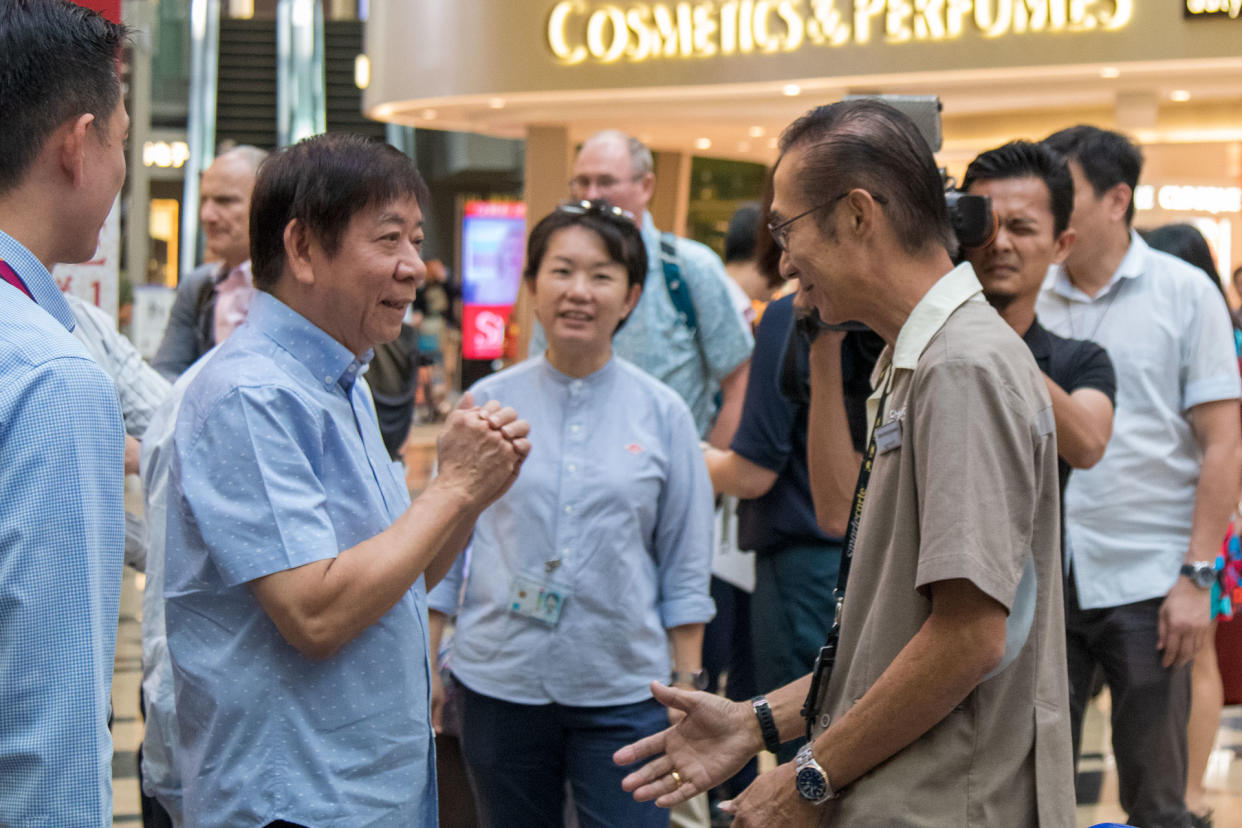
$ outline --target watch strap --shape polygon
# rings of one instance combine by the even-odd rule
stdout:
[[[751,703],[759,724],[765,748],[772,753],[777,753],[781,745],[779,734],[769,703],[763,694],[752,698]]]

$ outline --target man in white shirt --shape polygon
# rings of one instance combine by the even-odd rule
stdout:
[[[1140,152],[1125,136],[1088,126],[1076,126],[1051,135],[1044,143],[1067,157],[1076,189],[1071,225],[1078,238],[1064,265],[1051,268],[1037,307],[1041,321],[1058,335],[1097,341],[1109,351],[1117,372],[1116,416],[1111,440],[1100,463],[1071,477],[1066,496],[1067,646],[1075,756],[1092,675],[1102,667],[1111,695],[1114,752],[1118,768],[1120,801],[1131,824],[1155,828],[1194,825],[1183,800],[1187,769],[1186,736],[1190,681],[1188,665],[1207,637],[1213,564],[1239,493],[1239,379],[1227,309],[1217,289],[1180,259],[1150,249],[1131,228],[1134,190],[1143,161]]]

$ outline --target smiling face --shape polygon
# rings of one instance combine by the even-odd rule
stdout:
[[[610,258],[604,243],[594,231],[579,225],[570,225],[552,234],[534,277],[535,313],[547,336],[549,361],[559,370],[575,376],[583,376],[603,366],[612,355],[612,335],[636,304],[641,293],[641,285],[629,285],[626,266]]]
[[[425,273],[425,267],[420,254],[423,238],[422,214],[416,199],[408,198],[357,212],[352,216],[335,252],[329,255],[315,239],[310,244],[311,291],[314,297],[312,320],[352,352],[359,355],[379,344],[398,338],[405,313]]]
[[[769,212],[771,226],[785,225],[781,231],[785,247],[780,260],[781,275],[788,279],[798,279],[803,303],[808,303],[816,308],[824,322],[840,323],[853,319],[848,303],[850,281],[846,275],[848,270],[838,238],[832,230],[833,212],[840,207],[841,198],[790,223],[789,221],[817,205],[807,201],[799,184],[799,169],[804,153],[803,147],[794,146],[783,155],[775,170],[773,178],[773,197]],[[827,221],[828,231],[821,229]]]
[[[1070,250],[1074,237],[1072,229],[1056,235],[1049,190],[1045,182],[1037,176],[975,181],[969,188],[969,193],[989,196],[998,221],[998,231],[994,240],[984,247],[967,250],[967,255],[990,303],[1002,311],[1014,303],[1034,304],[1050,265],[1063,261]]]

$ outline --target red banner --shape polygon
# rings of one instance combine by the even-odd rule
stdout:
[[[121,0],[75,0],[78,4],[98,12],[111,21],[117,23],[121,23]]]

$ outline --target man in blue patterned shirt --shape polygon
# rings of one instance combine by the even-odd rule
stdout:
[[[311,138],[274,155],[261,169],[251,201],[251,259],[256,290],[247,320],[218,348],[186,390],[174,431],[166,531],[165,620],[175,688],[185,826],[436,826],[437,814],[428,663],[426,589],[441,578],[465,545],[479,513],[510,487],[529,448],[526,424],[494,402],[476,409],[468,396],[450,416],[438,442],[438,475],[411,505],[399,464],[391,463],[362,374],[376,344],[394,339],[425,269],[420,257],[426,188],[409,158],[391,147],[344,133]]]
[[[122,419],[112,383],[73,335],[74,316],[49,272],[54,263],[84,261],[94,254],[99,230],[124,179],[127,120],[115,64],[126,31],[67,0],[8,0],[0,6],[0,98],[5,104],[0,130],[0,825],[95,826],[111,823],[111,741],[107,726],[124,543]]]

